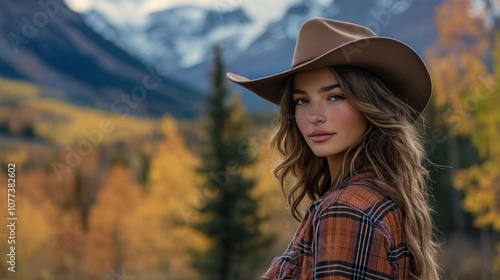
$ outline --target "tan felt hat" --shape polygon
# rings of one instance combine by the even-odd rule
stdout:
[[[227,77],[232,81],[246,88],[272,103],[279,104],[285,80],[289,75],[301,71],[330,66],[350,65],[365,69],[380,77],[391,89],[397,95],[401,97],[415,110],[420,113],[425,109],[431,97],[432,85],[429,73],[423,61],[417,53],[407,45],[395,39],[378,36],[368,28],[356,24],[321,18],[314,18],[305,22],[299,30],[291,68],[283,72],[269,76],[252,80],[233,73],[227,73]]]

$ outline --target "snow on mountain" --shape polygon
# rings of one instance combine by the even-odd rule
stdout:
[[[270,2],[266,0],[245,1],[235,0],[203,1],[184,1],[183,4],[167,7],[154,4],[160,1],[151,0],[143,1],[103,0],[98,1],[88,0],[84,1],[66,0],[67,4],[83,14],[87,24],[103,36],[131,53],[150,63],[165,63],[172,72],[179,67],[183,68],[190,67],[202,63],[212,50],[212,46],[217,43],[224,49],[228,48],[232,50],[226,59],[231,60],[239,53],[244,50],[257,38],[264,33],[269,23],[282,16],[287,7],[294,0]],[[191,2],[198,3],[190,6]]]
[[[191,118],[197,116],[203,108],[201,91],[186,83],[182,83],[163,72],[163,65],[153,64],[147,65],[91,29],[82,19],[81,15],[72,11],[64,5],[57,6],[57,16],[53,16],[41,26],[39,21],[31,21],[34,15],[39,15],[42,10],[31,0],[3,0],[0,12],[0,34],[21,34],[27,36],[26,25],[18,24],[19,19],[30,19],[29,26],[31,36],[19,45],[15,46],[7,37],[0,38],[0,76],[26,81],[37,86],[44,97],[53,98],[74,104],[107,110],[126,115],[157,116],[168,114],[181,118]],[[108,30],[109,36],[119,38],[124,42],[128,42],[127,34],[136,34],[132,24],[130,30],[120,29],[110,22],[106,16],[94,13],[99,20],[101,30]],[[135,105],[124,100],[129,97],[135,100]]]
[[[150,14],[148,23],[145,27],[144,31],[149,37],[151,43],[157,47],[148,51],[139,50],[148,61],[157,61],[170,65],[173,69],[178,67],[185,68],[201,63],[210,53],[214,44],[217,43],[226,48],[237,46],[241,46],[241,41],[244,37],[244,32],[241,32],[250,25],[251,19],[240,9],[229,11],[219,12],[195,6],[180,6]],[[168,58],[158,55],[157,50],[164,48],[174,54]]]
[[[238,0],[194,0],[176,1],[177,5],[165,5],[165,1],[153,0],[66,0],[71,8],[71,2],[76,2],[85,7],[80,10],[89,26],[131,54],[150,64],[159,64],[175,78],[201,89],[205,89],[208,83],[206,75],[210,65],[213,44],[219,44],[224,51],[224,57],[228,70],[250,77],[260,77],[287,69],[290,65],[298,29],[305,20],[314,17],[322,17],[353,22],[368,27],[381,36],[389,36],[405,42],[422,54],[423,49],[432,41],[435,35],[433,21],[434,9],[442,1],[428,0],[288,0],[277,1],[259,0],[248,1]]]
[[[342,0],[315,0],[307,1],[291,0],[270,2],[266,0],[243,1],[237,0],[201,1],[184,1],[185,4],[168,7],[157,5],[158,1],[152,0],[141,1],[137,0],[128,1],[120,0],[88,0],[84,1],[66,0],[70,6],[80,7],[86,21],[92,28],[130,53],[150,63],[161,63],[169,66],[167,70],[174,71],[178,68],[188,68],[203,63],[206,58],[210,56],[211,48],[216,43],[226,50],[228,64],[234,60],[270,28],[268,27],[277,22],[283,23],[283,18],[286,18],[284,34],[294,39],[300,26],[309,17],[331,17],[340,12],[339,5],[345,5]],[[391,11],[402,12],[411,6],[413,0],[379,0],[368,3],[364,2],[363,6],[397,6]],[[190,5],[189,2],[197,2],[197,5]],[[278,39],[284,33],[278,33]]]

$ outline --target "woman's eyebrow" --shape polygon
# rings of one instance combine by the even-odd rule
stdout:
[[[323,87],[321,87],[319,92],[327,92],[332,90],[336,88],[340,88],[340,84],[336,83],[338,84],[333,84]]]
[[[303,90],[297,89],[293,89],[292,91],[292,95],[297,94],[305,94],[307,93]]]
[[[336,83],[337,84],[333,84],[325,86],[320,88],[319,92],[321,93],[328,92],[336,88],[340,88],[341,87],[340,84]],[[292,91],[292,95],[295,94],[307,94],[304,90],[298,89],[293,89]]]

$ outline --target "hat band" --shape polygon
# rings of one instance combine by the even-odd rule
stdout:
[[[301,65],[302,65],[317,58],[318,57],[314,57],[312,58],[306,59],[296,63],[292,65],[291,69],[298,67]]]

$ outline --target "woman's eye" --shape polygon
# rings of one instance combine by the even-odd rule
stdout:
[[[298,99],[294,101],[295,103],[295,105],[302,105],[306,103],[308,101],[305,99]]]
[[[342,95],[336,94],[332,95],[329,98],[329,100],[336,101],[341,100],[346,98]]]

